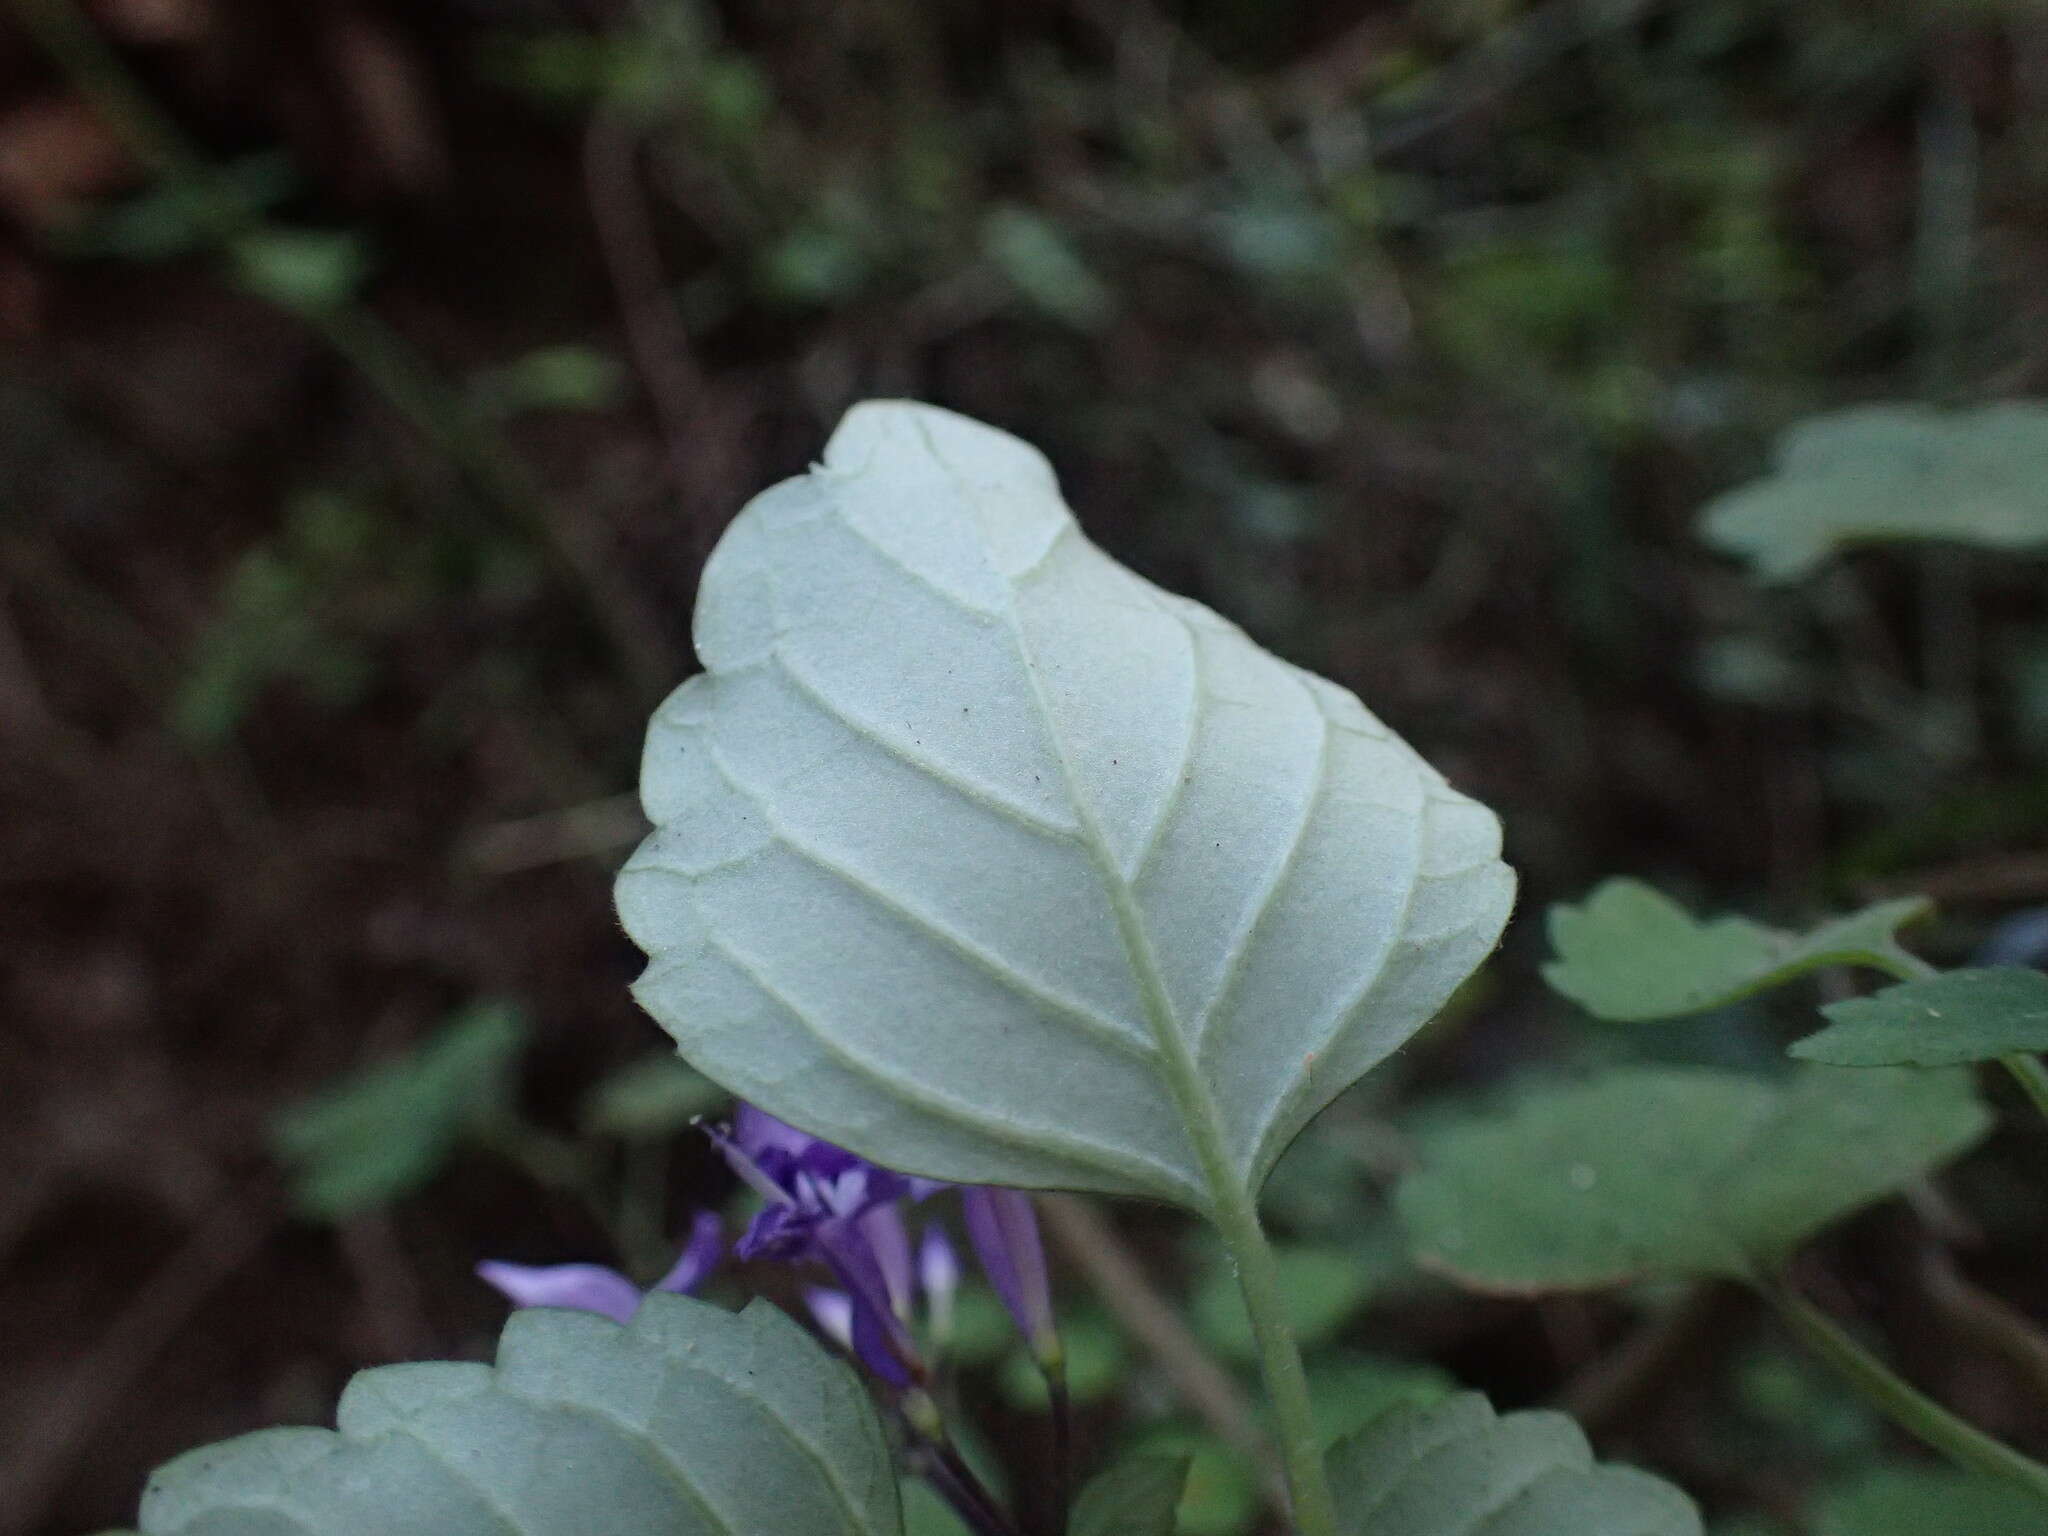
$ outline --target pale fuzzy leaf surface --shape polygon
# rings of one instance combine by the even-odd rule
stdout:
[[[1779,442],[1773,474],[1714,500],[1701,516],[1706,540],[1747,560],[1768,581],[1802,576],[1845,545],[1902,539],[1946,540],[2011,550],[2048,544],[2048,404],[2018,400],[1953,411],[1914,404],[1872,404],[1818,417],[1794,426]]]
[[[1645,1276],[1755,1277],[1823,1226],[1904,1186],[1975,1144],[1991,1123],[1967,1072],[1870,1071],[1850,1073],[1814,1066],[1775,1081],[1703,1069],[1624,1069],[1579,1085],[1535,1087],[1505,1110],[1448,1123],[1423,1142],[1419,1170],[1403,1181],[1397,1200],[1419,1262],[1478,1289],[1518,1294],[1606,1286]]]
[[[1797,1057],[1841,1067],[1942,1066],[1994,1060],[2010,1054],[2048,1052],[2048,975],[2025,968],[1961,969],[1887,988],[1873,996],[1840,1001],[1821,1008],[1832,1025],[1791,1045],[1790,1052]]]
[[[1331,1448],[1327,1466],[1344,1536],[1699,1536],[1702,1526],[1692,1500],[1668,1483],[1634,1468],[1596,1463],[1580,1428],[1563,1414],[1531,1410],[1498,1416],[1481,1395],[1466,1392],[1429,1406],[1399,1406]]]
[[[1143,1455],[1130,1457],[1090,1480],[1077,1498],[1068,1527],[1069,1536],[1174,1536],[1177,1509],[1189,1474],[1190,1460],[1184,1456]]]
[[[428,1363],[375,1368],[354,1377],[340,1401],[337,1430],[294,1428],[263,1431],[188,1453],[158,1469],[142,1497],[141,1536],[635,1536],[901,1536],[897,1483],[879,1421],[858,1381],[783,1314],[761,1301],[737,1315],[688,1299],[657,1294],[623,1328],[591,1313],[516,1311],[502,1334],[496,1364]]]
[[[2039,1536],[2048,1530],[2048,1506],[2027,1490],[2005,1480],[1938,1466],[1882,1468],[1822,1498],[1812,1522],[1813,1536]]]
[[[1898,928],[1925,915],[1930,906],[1922,897],[1888,901],[1801,933],[1782,932],[1733,916],[1702,921],[1652,887],[1630,878],[1603,881],[1580,905],[1558,904],[1550,909],[1547,926],[1556,958],[1543,966],[1543,978],[1555,990],[1606,1021],[1639,1022],[1681,1017],[1720,1007],[1827,965],[1878,965],[1904,954],[1895,940]]]
[[[1513,898],[1494,816],[1457,792],[1345,691],[1271,656],[1206,608],[1158,590],[1082,537],[1041,454],[1009,435],[929,406],[874,402],[849,412],[815,471],[756,497],[723,537],[703,576],[694,631],[706,672],[678,689],[651,721],[640,788],[654,831],[619,876],[619,911],[651,961],[635,992],[695,1065],[743,1097],[879,1162],[936,1178],[1148,1196],[1204,1210],[1216,1188],[1196,1142],[1215,1143],[1221,1175],[1254,1188],[1301,1125],[1426,1021],[1494,945]]]

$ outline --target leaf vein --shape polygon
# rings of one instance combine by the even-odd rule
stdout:
[[[913,934],[934,940],[972,965],[1004,989],[1036,1008],[1052,1013],[1093,1040],[1141,1062],[1155,1061],[1157,1052],[1085,1004],[1038,984],[1003,958],[888,892],[870,877],[844,865],[786,827],[772,807],[738,780],[714,748],[711,755],[715,768],[734,790],[755,805],[774,838],[793,854],[900,920]]]
[[[924,1114],[980,1136],[1038,1154],[1065,1160],[1156,1190],[1167,1189],[1184,1199],[1198,1193],[1180,1171],[1154,1159],[1039,1126],[1023,1126],[979,1113],[953,1096],[892,1076],[821,1027],[819,1021],[776,986],[757,966],[722,937],[707,934],[703,942],[743,972],[767,997],[799,1023],[841,1069]]]

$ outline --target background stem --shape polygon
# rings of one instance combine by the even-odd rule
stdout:
[[[1909,1385],[1829,1317],[1781,1282],[1764,1283],[1760,1289],[1790,1329],[1895,1424],[1963,1467],[2014,1481],[2048,1501],[2048,1468],[1981,1431]]]

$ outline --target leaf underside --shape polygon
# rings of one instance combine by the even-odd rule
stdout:
[[[1482,1395],[1467,1393],[1427,1407],[1398,1406],[1330,1451],[1329,1471],[1343,1536],[1699,1536],[1701,1520],[1690,1499],[1670,1485],[1638,1469],[1595,1462],[1582,1432],[1566,1415],[1546,1411],[1524,1411],[1498,1417]]]
[[[495,1366],[441,1362],[377,1368],[353,1377],[338,1410],[338,1429],[275,1428],[196,1450],[160,1467],[143,1495],[140,1536],[633,1536],[901,1536],[897,1484],[879,1422],[859,1383],[781,1312],[759,1301],[737,1315],[688,1299],[657,1295],[624,1328],[592,1314],[535,1310],[515,1312],[504,1330]]]
[[[640,787],[654,830],[618,879],[620,914],[651,961],[635,992],[697,1067],[741,1096],[879,1162],[931,1177],[1144,1196],[1209,1209],[1219,1163],[1251,1189],[1309,1117],[1417,1030],[1493,946],[1513,897],[1494,816],[1456,791],[1344,690],[1274,658],[1208,610],[1149,585],[1082,538],[1041,455],[1010,436],[932,407],[877,402],[849,412],[815,471],[756,497],[723,538],[703,576],[694,631],[707,672],[678,689],[651,722]]]
[[[2011,1054],[2048,1052],[2048,975],[2025,968],[1960,969],[1890,987],[1872,996],[1841,1001],[1821,1008],[1832,1025],[1791,1045],[1793,1056],[1842,1067],[1941,1066],[1994,1060]]]
[[[1619,877],[1602,883],[1580,905],[1553,905],[1547,923],[1556,958],[1542,968],[1548,985],[1604,1021],[1641,1022],[1681,1017],[1722,1007],[1820,968],[1836,965],[1881,965],[1904,955],[1896,940],[1897,929],[1930,911],[1923,897],[1887,901],[1799,934],[1776,931],[1737,916],[1700,921],[1671,899],[1639,881]]]
[[[1954,411],[1913,404],[1882,404],[1857,407],[1802,422],[1780,439],[1773,475],[1716,499],[1702,514],[1701,529],[1707,541],[1747,560],[1768,581],[1803,576],[1846,545],[1901,539],[1948,540],[2010,550],[2048,544],[2048,405],[2018,400]]]
[[[1974,1144],[1991,1123],[1967,1072],[1841,1071],[1809,1067],[1779,1082],[1702,1069],[1626,1069],[1578,1085],[1535,1088],[1504,1113],[1479,1115],[1446,1126],[1424,1142],[1421,1171],[1402,1182],[1397,1201],[1419,1261],[1478,1289],[1519,1294],[1607,1286],[1646,1276],[1754,1278],[1828,1223],[1896,1191]]]

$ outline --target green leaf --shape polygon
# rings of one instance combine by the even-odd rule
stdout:
[[[1876,1470],[1849,1487],[1830,1493],[1821,1501],[1812,1525],[1813,1536],[1983,1536],[2037,1536],[2048,1527],[2048,1511],[2037,1496],[2006,1480],[1942,1467],[1899,1467]]]
[[[1205,608],[1160,592],[1082,538],[1042,456],[1014,438],[930,406],[871,402],[848,413],[815,472],[760,495],[727,531],[704,571],[695,644],[709,669],[664,703],[651,724],[640,789],[655,830],[619,876],[620,913],[651,961],[635,992],[694,1064],[748,1101],[888,1166],[943,1179],[1147,1196],[1204,1212],[1255,1187],[1308,1118],[1417,1031],[1493,946],[1513,898],[1494,815],[1456,791],[1346,692],[1274,658]]]
[[[787,1317],[763,1301],[736,1315],[686,1298],[654,1295],[625,1328],[589,1313],[534,1309],[515,1312],[503,1331],[495,1366],[441,1362],[385,1367],[358,1373],[341,1398],[337,1431],[303,1428],[267,1430],[188,1453],[157,1470],[143,1496],[142,1536],[322,1536],[372,1531],[385,1536],[581,1536],[596,1529],[615,1536],[899,1536],[898,1487],[881,1427],[861,1385]]]
[[[1095,1477],[1081,1490],[1068,1525],[1070,1536],[1174,1536],[1176,1513],[1191,1467],[1190,1457],[1149,1455],[1129,1458]]]
[[[512,1097],[512,1070],[526,1041],[526,1026],[518,1009],[489,1001],[464,1010],[427,1041],[397,1059],[350,1074],[307,1101],[279,1115],[273,1126],[274,1150],[288,1169],[294,1202],[303,1215],[332,1222],[388,1204],[428,1182],[468,1128],[501,1113]]]
[[[618,360],[607,352],[584,345],[565,344],[534,349],[506,366],[480,372],[468,385],[472,408],[496,420],[529,411],[564,410],[601,410],[614,405],[624,396],[627,375]]]
[[[583,1105],[579,1120],[585,1134],[633,1140],[658,1140],[678,1133],[698,1118],[721,1108],[729,1098],[725,1091],[668,1050],[648,1054],[605,1078],[593,1089]]]
[[[1172,1423],[1152,1428],[1134,1439],[1128,1454],[1185,1458],[1190,1464],[1177,1516],[1182,1536],[1235,1536],[1252,1528],[1260,1509],[1261,1493],[1257,1474],[1244,1457],[1209,1434],[1186,1424]]]
[[[1988,1061],[2012,1054],[2048,1052],[2048,975],[2025,968],[1961,969],[1889,987],[1875,995],[1828,1004],[1821,1009],[1832,1025],[1791,1045],[1793,1056],[1842,1067],[1941,1066]]]
[[[1907,958],[1895,939],[1898,928],[1931,910],[1924,897],[1887,901],[1799,934],[1773,930],[1737,916],[1701,921],[1655,889],[1634,879],[1618,878],[1601,883],[1579,907],[1561,903],[1551,908],[1547,926],[1557,958],[1543,966],[1543,978],[1555,990],[1606,1021],[1635,1022],[1673,1018],[1721,1007],[1819,968],[1836,965],[1888,966]]]
[[[1546,1410],[1497,1415],[1482,1395],[1467,1393],[1430,1407],[1400,1406],[1331,1449],[1328,1471],[1345,1536],[1699,1536],[1699,1514],[1685,1494],[1647,1472],[1612,1464],[1596,1464],[1582,1431],[1567,1416]]]
[[[983,221],[982,240],[986,254],[1024,296],[1053,316],[1081,330],[1098,330],[1114,316],[1114,297],[1057,226],[1032,211],[1012,204],[994,208]]]
[[[360,237],[354,234],[270,227],[237,239],[230,247],[237,279],[244,288],[283,308],[300,313],[325,314],[353,299],[369,275],[370,257]]]
[[[900,1480],[905,1536],[975,1536],[970,1529],[936,1491],[920,1479],[907,1477]]]
[[[1450,1395],[1456,1386],[1451,1377],[1440,1368],[1430,1364],[1366,1354],[1347,1352],[1312,1357],[1306,1366],[1317,1433],[1326,1444],[1355,1432],[1401,1403],[1428,1406]]]
[[[1276,1245],[1274,1254],[1287,1319],[1301,1348],[1312,1348],[1334,1335],[1370,1299],[1375,1275],[1357,1255],[1344,1249],[1303,1245]],[[1193,1296],[1188,1319],[1202,1341],[1214,1351],[1240,1361],[1256,1361],[1258,1350],[1236,1276],[1225,1261],[1211,1265]]]
[[[1421,1170],[1403,1181],[1397,1200],[1420,1262],[1480,1289],[1516,1293],[1604,1286],[1651,1275],[1754,1277],[1824,1225],[1892,1193],[1968,1148],[1986,1132],[1990,1121],[1967,1072],[1841,1072],[1812,1067],[1779,1081],[1699,1069],[1626,1069],[1581,1084],[1528,1090],[1508,1111],[1450,1122],[1424,1141]]]
[[[1950,411],[1917,404],[1880,404],[1857,407],[1801,422],[1779,439],[1772,476],[1715,499],[1702,514],[1701,531],[1709,542],[1750,562],[1760,578],[1775,581],[1802,576],[1849,545],[1900,539],[1946,540],[2011,550],[2048,543],[2048,405],[2019,400]]]

